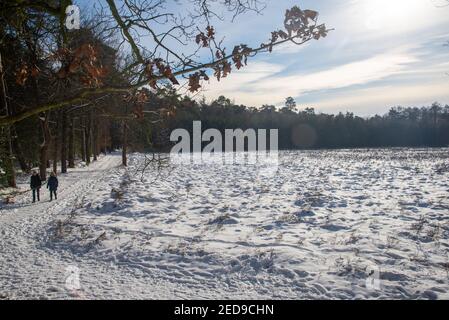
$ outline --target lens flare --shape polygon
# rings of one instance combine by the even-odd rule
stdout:
[[[400,29],[406,27],[410,24],[419,23],[425,18],[423,13],[427,11],[432,4],[426,0],[360,0],[363,2],[365,10],[365,24],[368,29],[373,30],[388,28]]]

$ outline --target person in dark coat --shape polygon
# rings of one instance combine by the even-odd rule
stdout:
[[[50,191],[50,201],[54,200],[53,199],[53,194],[54,196],[56,201],[57,197],[58,180],[55,173],[53,172],[52,172],[49,179],[48,178],[47,187]]]
[[[35,171],[33,171],[30,181],[30,187],[32,191],[33,197],[33,203],[35,203],[36,199],[36,195],[37,197],[37,201],[40,201],[40,189],[42,185],[42,183],[40,175]]]

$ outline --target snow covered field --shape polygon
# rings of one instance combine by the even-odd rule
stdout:
[[[163,167],[158,170],[152,165],[142,174],[144,155],[132,154],[128,170],[119,166],[119,155],[109,155],[87,168],[76,169],[66,176],[60,176],[61,189],[58,201],[49,203],[47,193],[40,204],[30,205],[29,195],[19,197],[15,205],[2,205],[0,212],[0,299],[34,298],[51,299],[69,298],[108,299],[142,298],[149,299],[205,298],[244,299],[387,299],[449,299],[449,149],[360,150],[280,152],[278,172],[269,179],[250,165],[194,164]],[[79,271],[79,287],[67,285],[67,279],[74,268]]]

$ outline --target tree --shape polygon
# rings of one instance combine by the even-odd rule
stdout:
[[[96,63],[97,49],[93,45],[71,50],[65,46],[54,46],[53,55],[49,55],[61,68],[56,72],[56,76],[63,79],[78,76],[84,84],[83,88],[56,100],[46,102],[13,115],[0,117],[0,126],[9,125],[35,115],[75,104],[85,103],[99,94],[130,94],[137,95],[140,88],[147,85],[155,89],[162,83],[169,82],[178,87],[180,76],[186,76],[188,80],[188,88],[192,93],[201,89],[201,80],[208,80],[212,74],[219,80],[228,76],[233,68],[240,69],[246,65],[249,58],[260,52],[271,52],[274,47],[289,41],[298,45],[327,36],[329,31],[324,24],[318,24],[318,12],[310,10],[302,10],[296,6],[286,12],[284,30],[273,31],[270,40],[253,49],[245,44],[234,46],[232,51],[228,52],[223,46],[223,42],[218,40],[218,33],[210,22],[217,14],[211,10],[216,1],[195,0],[195,12],[188,13],[185,19],[180,19],[171,12],[165,11],[162,1],[155,3],[143,0],[127,1],[118,6],[114,0],[106,0],[106,10],[102,10],[101,20],[109,31],[122,35],[122,44],[127,43],[131,52],[120,68],[120,72],[130,82],[125,85],[108,85],[102,81],[106,75],[104,67]],[[7,0],[0,5],[2,16],[9,25],[13,26],[15,21],[11,17],[23,16],[26,20],[32,12],[38,12],[54,18],[61,25],[64,20],[65,7],[73,2],[64,0],[47,2],[15,1]],[[234,17],[248,10],[256,10],[258,1],[229,0],[224,2],[225,7],[234,13]],[[25,83],[32,75],[32,65],[22,67],[22,79]],[[201,49],[210,52],[209,61],[194,61]],[[151,48],[143,47],[135,38],[147,37],[152,40]],[[188,48],[192,41],[198,46],[192,53],[182,53],[179,47]],[[156,23],[161,23],[168,27],[168,31],[159,32],[153,28]],[[60,27],[60,35],[64,42],[69,35]],[[170,47],[170,42],[177,41],[177,48]],[[59,38],[56,43],[61,43]]]
[[[286,98],[285,104],[285,108],[289,111],[294,111],[296,107],[296,101],[291,97],[287,97],[289,98]]]
[[[65,25],[65,8],[75,2],[70,0],[30,1],[3,0],[0,4],[0,39],[4,65],[2,76],[6,85],[2,93],[2,100],[7,102],[0,117],[2,159],[0,165],[12,178],[16,159],[24,172],[38,165],[42,179],[46,179],[51,158],[54,171],[60,161],[62,173],[75,166],[75,159],[79,156],[88,163],[96,160],[100,150],[122,148],[124,165],[126,165],[126,150],[141,148],[149,141],[163,140],[167,130],[166,121],[177,112],[174,106],[180,103],[200,114],[201,106],[178,94],[182,87],[193,93],[201,90],[203,81],[215,76],[220,82],[234,70],[243,68],[254,55],[264,52],[270,52],[277,46],[290,41],[298,45],[327,36],[329,30],[322,24],[318,24],[318,13],[311,10],[302,10],[296,6],[286,12],[283,30],[272,31],[269,40],[254,48],[244,44],[226,46],[212,23],[219,16],[216,11],[221,5],[232,14],[233,21],[241,14],[251,10],[260,11],[259,0],[192,0],[194,11],[177,14],[166,9],[162,1],[134,0],[121,2],[110,0],[95,5],[93,16],[85,19],[80,30],[66,30]],[[236,106],[228,99],[221,97],[216,102],[216,109],[231,108],[234,115],[245,114],[245,106]],[[153,130],[152,137],[142,135],[145,127]],[[144,37],[149,41],[137,41]],[[240,125],[245,122],[238,117]],[[146,139],[138,142],[138,137]]]
[[[16,175],[14,165],[14,159],[12,147],[11,127],[6,127],[1,134],[5,136],[5,141],[1,141],[6,145],[2,153],[6,155],[5,157],[2,157],[2,163],[4,163],[4,166],[8,184],[11,187],[16,188]],[[10,115],[10,110],[7,99],[7,95],[5,82],[4,77],[4,71],[1,52],[0,53],[0,109],[5,111],[7,117]]]

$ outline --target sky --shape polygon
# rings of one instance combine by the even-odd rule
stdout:
[[[436,101],[449,105],[449,46],[445,46],[449,40],[449,6],[445,7],[445,0],[307,0],[298,1],[279,0],[266,2],[267,6],[262,15],[248,14],[239,18],[234,24],[223,23],[216,28],[225,35],[229,43],[245,43],[256,46],[267,39],[271,31],[281,28],[285,9],[298,5],[304,9],[312,9],[320,12],[320,21],[334,29],[327,38],[300,46],[289,44],[276,50],[271,54],[261,54],[250,60],[247,67],[219,83],[212,79],[205,87],[204,95],[209,101],[221,95],[231,98],[235,103],[258,107],[264,104],[283,105],[286,97],[293,96],[299,108],[312,107],[318,111],[327,113],[350,112],[363,116],[386,113],[392,106],[424,106]]]
[[[327,113],[352,112],[357,115],[366,116],[385,113],[393,106],[425,106],[437,101],[443,104],[449,104],[449,0],[260,0],[267,5],[260,15],[252,12],[240,16],[232,23],[231,19],[215,20],[210,23],[216,28],[218,40],[223,38],[229,52],[236,44],[244,43],[251,47],[256,47],[270,39],[271,31],[282,29],[285,10],[297,4],[300,8],[316,10],[320,13],[319,20],[332,30],[326,38],[300,46],[290,43],[274,49],[273,53],[264,53],[250,59],[247,66],[239,71],[234,70],[232,74],[219,82],[215,78],[203,84],[203,91],[194,97],[200,99],[203,95],[209,102],[223,95],[237,103],[253,107],[269,104],[281,107],[289,95],[295,99],[300,110],[308,106]],[[167,11],[185,11],[189,0],[166,0]]]

